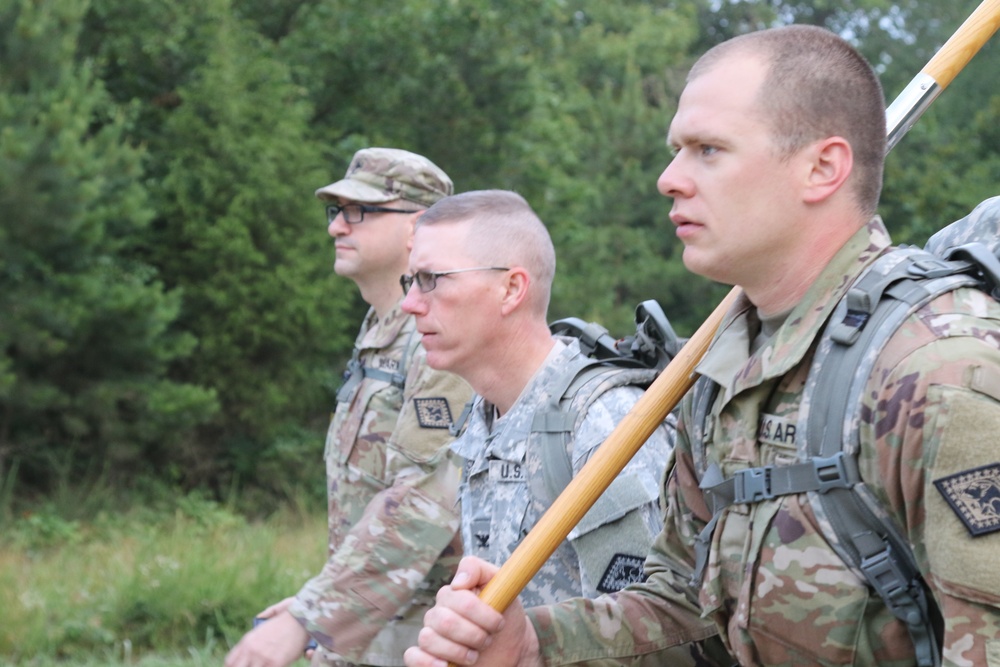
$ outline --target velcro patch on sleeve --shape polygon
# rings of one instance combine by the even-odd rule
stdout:
[[[933,481],[935,486],[953,511],[960,519],[970,534],[974,537],[1000,531],[1000,463],[996,463],[961,472]]]
[[[621,590],[630,584],[644,581],[646,577],[643,568],[645,558],[638,556],[618,553],[613,556],[610,563],[601,578],[597,590],[603,593],[613,593]]]
[[[452,421],[452,417],[447,399],[443,397],[431,397],[427,398],[414,398],[413,400],[416,414],[419,425],[423,428],[446,429],[450,427]]]

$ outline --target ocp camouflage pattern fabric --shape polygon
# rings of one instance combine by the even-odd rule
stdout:
[[[547,665],[625,660],[641,664],[703,665],[707,664],[780,667],[804,665],[871,665],[907,667],[915,664],[908,632],[858,574],[847,567],[830,547],[805,493],[726,508],[714,530],[705,578],[696,593],[686,587],[694,561],[694,539],[712,516],[701,491],[688,433],[702,425],[693,423],[692,396],[681,405],[675,463],[665,490],[668,503],[666,523],[645,565],[650,579],[613,597],[531,610]],[[994,564],[1000,551],[1000,531],[973,536],[964,517],[935,486],[935,481],[969,478],[962,491],[982,516],[1000,512],[1000,503],[990,505],[988,487],[1000,489],[1000,445],[1000,305],[978,290],[966,288],[939,297],[912,315],[887,343],[868,382],[860,412],[862,477],[903,529],[945,618],[943,665],[1000,667],[1000,570]],[[705,434],[708,462],[717,464],[727,476],[740,469],[795,462],[801,433],[775,427],[799,422],[801,393],[824,322],[859,273],[889,246],[889,237],[877,217],[839,252],[774,335],[751,355],[751,343],[758,332],[752,305],[744,299],[733,308],[697,371],[721,385]],[[709,660],[702,652],[719,648],[709,636],[717,632],[731,656]]]
[[[404,390],[383,379],[365,377],[338,406],[329,428],[325,452],[329,502],[329,555],[321,573],[309,581],[298,594],[289,610],[321,645],[313,656],[313,665],[349,664],[402,665],[403,650],[415,643],[425,610],[433,604],[436,591],[452,577],[461,555],[457,493],[461,470],[447,453],[452,437],[447,427],[471,396],[471,388],[459,377],[428,368],[413,318],[397,308],[380,323],[370,311],[356,341],[360,361],[369,368],[406,375]]]

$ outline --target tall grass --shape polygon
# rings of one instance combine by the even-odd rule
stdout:
[[[221,657],[248,628],[254,613],[295,592],[323,564],[326,536],[325,516],[317,512],[282,511],[260,522],[251,522],[214,503],[194,497],[181,500],[171,513],[132,510],[125,515],[102,514],[87,524],[40,512],[10,520],[0,538],[0,665],[48,666],[130,664],[164,667],[194,667],[204,664],[221,665]]]

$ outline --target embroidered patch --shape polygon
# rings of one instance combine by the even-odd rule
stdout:
[[[432,398],[414,398],[413,400],[419,425],[424,428],[446,429],[450,427],[452,418],[447,400],[442,397],[436,397]]]
[[[1000,462],[961,472],[935,481],[935,486],[955,513],[962,521],[969,533],[974,537],[994,532],[1000,531]]]
[[[601,578],[597,590],[603,593],[613,593],[621,590],[629,584],[644,581],[646,577],[643,569],[644,561],[643,557],[618,553],[614,556]]]
[[[497,459],[489,460],[489,480],[494,483],[517,483],[524,482],[527,478],[526,472],[524,466],[519,463],[501,460]]]
[[[796,423],[786,418],[768,414],[761,414],[758,430],[758,439],[765,443],[785,447],[794,447],[796,444]]]
[[[484,558],[489,558],[489,553],[491,522],[489,519],[475,519],[472,521],[471,532],[474,542],[470,549],[477,553]]]

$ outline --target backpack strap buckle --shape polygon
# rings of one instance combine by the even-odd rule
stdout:
[[[917,665],[929,667],[940,664],[940,646],[937,638],[931,629],[934,625],[930,619],[930,611],[925,590],[920,581],[908,579],[907,574],[900,566],[900,558],[894,554],[892,546],[884,541],[880,550],[863,558],[859,564],[870,585],[877,591],[892,614],[906,625],[914,642]]]
[[[898,565],[897,560],[892,555],[890,546],[886,543],[883,549],[873,554],[867,556],[860,562],[860,567],[873,587],[885,601],[891,612],[898,618],[909,625],[918,622],[920,617],[910,593],[910,583]]]
[[[771,476],[772,466],[764,466],[757,468],[751,468],[737,471],[733,476],[734,488],[734,501],[738,503],[755,503],[765,499],[776,497],[771,487]]]
[[[857,460],[853,457],[848,457],[842,450],[829,457],[814,457],[811,461],[817,482],[816,492],[823,493],[836,488],[849,488],[860,481],[860,474],[857,468]]]

